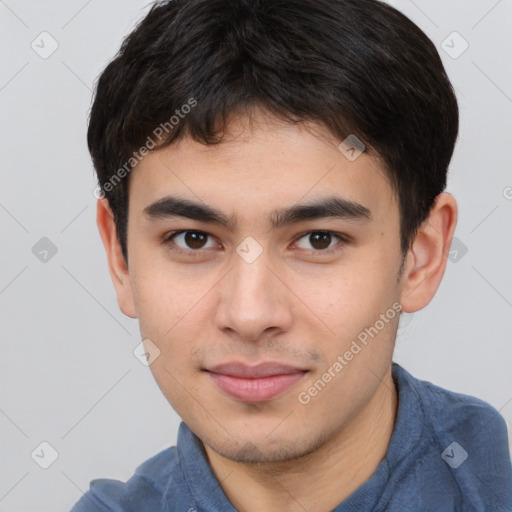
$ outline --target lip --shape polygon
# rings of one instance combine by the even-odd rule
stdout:
[[[240,363],[229,363],[215,366],[207,370],[210,376],[219,389],[231,397],[241,401],[254,403],[268,401],[283,393],[305,376],[306,371],[294,367],[273,362],[269,362],[251,366]]]

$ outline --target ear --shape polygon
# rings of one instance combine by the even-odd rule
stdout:
[[[114,220],[114,216],[106,198],[100,198],[97,203],[97,224],[107,255],[109,270],[114,286],[116,292],[118,304],[122,312],[127,316],[133,318],[137,317],[130,277],[128,267],[123,256],[116,229]]]
[[[411,313],[426,307],[435,295],[445,271],[450,248],[457,221],[457,204],[453,196],[447,193],[441,193],[436,199],[428,218],[421,225],[407,254],[406,262],[402,280],[401,306],[404,312]]]

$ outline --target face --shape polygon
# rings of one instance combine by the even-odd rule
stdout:
[[[148,351],[159,349],[150,369],[165,396],[190,429],[210,448],[229,459],[249,462],[286,460],[311,452],[338,433],[368,405],[389,369],[398,321],[401,286],[399,271],[401,261],[398,203],[380,162],[364,153],[352,162],[338,148],[339,142],[325,132],[280,122],[258,112],[250,126],[244,117],[232,119],[224,143],[208,147],[188,139],[149,154],[131,174],[128,232],[129,284],[122,307],[126,313],[139,318],[142,338],[151,340]]]

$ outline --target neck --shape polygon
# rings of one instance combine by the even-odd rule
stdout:
[[[283,462],[249,465],[235,462],[219,455],[209,447],[205,446],[211,467],[228,499],[239,512],[259,512],[263,510],[270,512],[323,512],[332,510],[372,476],[380,462],[385,456],[393,430],[397,411],[398,399],[390,368],[374,396],[364,409],[338,434],[326,442],[316,451],[298,459]]]

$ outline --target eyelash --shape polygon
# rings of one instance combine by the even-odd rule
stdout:
[[[168,246],[169,250],[179,254],[191,257],[200,257],[204,255],[205,250],[201,249],[193,250],[194,249],[187,250],[177,247],[174,243],[171,247],[171,243],[176,236],[185,233],[196,233],[205,235],[208,237],[213,237],[210,234],[199,230],[178,230],[167,234],[163,239],[163,243]],[[312,230],[299,235],[295,240],[295,242],[310,234],[317,233],[328,234],[337,238],[340,241],[335,246],[329,249],[321,250],[304,250],[310,253],[322,255],[331,254],[340,251],[343,247],[344,244],[349,242],[349,237],[337,232],[326,230]]]

